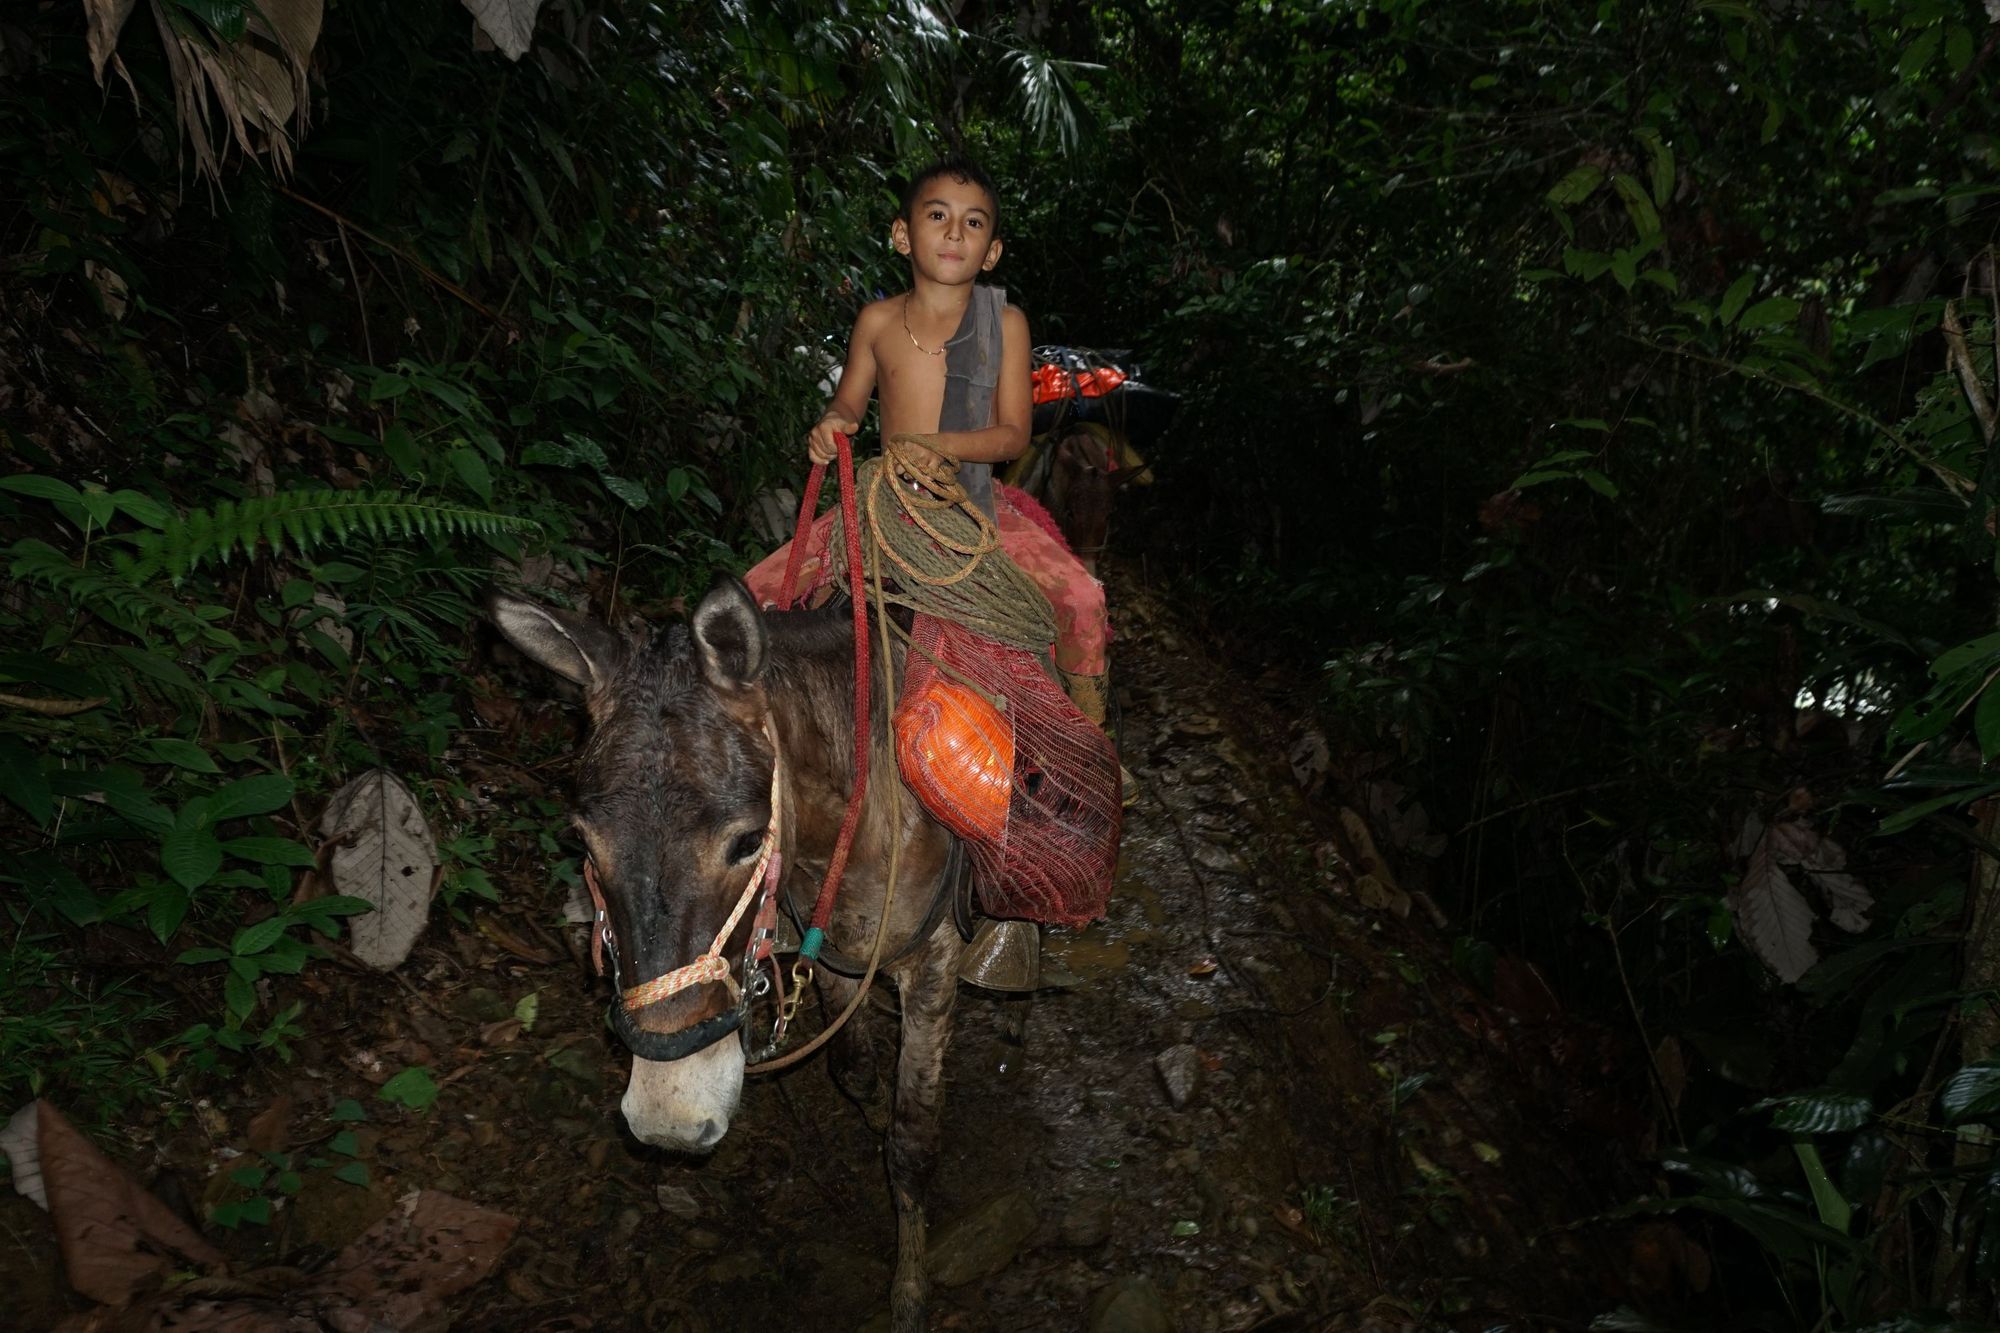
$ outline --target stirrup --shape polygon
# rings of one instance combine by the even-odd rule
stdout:
[[[961,959],[958,976],[962,980],[989,990],[1008,992],[1028,992],[1037,989],[1041,983],[1040,927],[1033,922],[1017,920],[997,920],[988,918],[981,921]]]

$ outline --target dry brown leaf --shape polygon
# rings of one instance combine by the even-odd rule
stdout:
[[[239,1299],[211,1299],[173,1296],[159,1298],[136,1307],[99,1309],[73,1316],[56,1327],[55,1333],[157,1333],[169,1329],[176,1333],[324,1333],[321,1323],[307,1316],[288,1315],[282,1310]]]
[[[86,1297],[104,1304],[121,1305],[158,1283],[173,1267],[188,1263],[210,1265],[222,1263],[225,1257],[101,1152],[46,1101],[36,1102],[39,1155],[49,1206],[71,1286]]]
[[[45,716],[70,716],[93,709],[107,702],[107,698],[102,696],[83,699],[52,699],[23,696],[7,693],[0,693],[0,704]]]
[[[103,87],[105,66],[112,58],[122,29],[138,0],[84,0],[87,22],[87,48],[97,82]]]
[[[463,0],[465,7],[474,17],[477,30],[485,34],[508,59],[518,61],[531,45],[536,18],[544,0]]]
[[[110,267],[91,260],[84,263],[84,275],[97,297],[100,308],[113,322],[121,321],[129,308],[129,288],[123,276]]]
[[[295,1101],[289,1094],[280,1094],[261,1112],[250,1121],[247,1130],[247,1148],[253,1152],[284,1152],[289,1142],[289,1124]]]
[[[437,1309],[448,1298],[484,1279],[496,1266],[519,1224],[516,1218],[437,1191],[423,1190],[404,1196],[398,1208],[343,1251],[312,1285],[316,1291],[349,1307],[341,1310],[329,1299],[323,1317],[332,1328],[360,1333],[380,1327],[409,1328]]]
[[[383,770],[372,770],[348,783],[331,797],[318,827],[324,836],[338,844],[330,859],[330,876],[336,892],[360,897],[374,904],[375,911],[350,919],[351,946],[356,956],[374,968],[389,969],[401,964],[427,923],[438,860],[437,844],[415,798],[401,781]]]
[[[551,966],[560,961],[557,955],[531,943],[509,928],[493,914],[489,912],[476,917],[475,925],[476,930],[505,952],[539,966]]]
[[[1362,904],[1372,909],[1386,911],[1401,919],[1407,919],[1412,905],[1409,896],[1392,884],[1385,884],[1377,875],[1363,874],[1354,881],[1354,891]]]
[[[1869,927],[1868,912],[1874,905],[1872,895],[1858,880],[1846,872],[1847,861],[1844,849],[1832,839],[1820,834],[1808,824],[1794,821],[1773,825],[1767,835],[1777,859],[1802,868],[1827,901],[1829,918],[1837,927],[1857,934]]]
[[[1795,983],[1819,960],[1810,936],[1815,913],[1784,872],[1771,850],[1769,834],[1752,854],[1742,879],[1730,891],[1727,898],[1742,936],[1755,954],[1785,983]]]
[[[1325,782],[1331,758],[1328,744],[1323,734],[1316,729],[1307,729],[1288,750],[1288,762],[1296,784],[1309,794],[1315,793]]]
[[[1828,918],[1839,928],[1853,933],[1867,929],[1874,898],[1864,885],[1847,871],[1845,849],[1801,819],[1787,819],[1765,826],[1754,815],[1747,819],[1735,846],[1751,845],[1743,878],[1728,896],[1744,940],[1784,982],[1796,982],[1819,958],[1809,938],[1817,913],[1783,870],[1784,865],[1799,868],[1826,901]]]
[[[305,130],[309,107],[307,63],[318,37],[323,16],[323,0],[262,0],[254,7],[244,37],[225,44],[210,28],[156,0],[150,5],[167,59],[178,121],[195,156],[197,173],[219,178],[222,156],[232,142],[244,154],[268,154],[278,175],[290,170],[293,136]],[[212,116],[219,116],[226,133],[219,144]],[[93,40],[97,30],[93,12]]]
[[[524,1025],[520,1019],[511,1017],[482,1025],[479,1035],[480,1044],[491,1046],[505,1044],[519,1038],[524,1029]]]

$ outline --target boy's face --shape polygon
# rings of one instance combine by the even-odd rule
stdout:
[[[972,282],[980,271],[991,270],[997,263],[1004,247],[993,231],[995,203],[980,186],[943,174],[922,183],[908,218],[898,217],[892,226],[892,240],[898,253],[909,256],[916,271],[934,281],[956,286]]]

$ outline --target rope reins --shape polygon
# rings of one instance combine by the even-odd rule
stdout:
[[[794,986],[789,1006],[782,1005],[773,1041],[779,1041],[814,974],[812,964],[818,958],[864,802],[872,737],[869,713],[871,678],[857,498],[851,438],[835,433],[842,493],[840,503],[853,620],[854,658],[855,774],[840,831],[793,973]],[[832,1038],[864,1003],[878,968],[895,899],[902,850],[900,782],[891,783],[890,853],[883,899],[867,967],[845,1009],[816,1036],[795,1050],[748,1066],[745,1075],[776,1071],[803,1060]],[[793,543],[780,591],[779,606],[792,607],[808,530],[815,516],[826,465],[814,463],[801,501]],[[873,580],[885,667],[891,663],[886,607],[878,562]]]

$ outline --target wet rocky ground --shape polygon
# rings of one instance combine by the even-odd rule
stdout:
[[[1292,683],[1256,677],[1125,571],[1113,579],[1124,759],[1140,781],[1108,919],[1081,933],[1050,932],[1047,957],[1071,982],[1025,999],[964,992],[948,1072],[945,1145],[931,1206],[935,1328],[1153,1333],[1264,1329],[1584,1328],[1592,1315],[1673,1279],[1628,1232],[1577,1223],[1644,1187],[1631,1168],[1647,1132],[1618,1038],[1567,1018],[1526,967],[1498,959],[1491,986],[1476,990],[1451,967],[1453,928],[1417,886],[1420,856],[1400,854],[1367,801],[1349,766],[1300,738]],[[526,843],[496,860],[506,899],[456,922],[440,919],[397,977],[310,972],[306,1035],[291,1065],[274,1065],[128,1153],[157,1193],[192,1216],[243,1193],[226,1170],[238,1155],[276,1142],[303,1167],[297,1194],[275,1198],[270,1223],[219,1234],[243,1263],[310,1267],[369,1227],[412,1185],[449,1191],[521,1219],[497,1276],[459,1297],[448,1323],[488,1331],[881,1328],[895,1241],[875,1108],[857,1106],[834,1090],[821,1059],[752,1085],[725,1144],[699,1162],[637,1147],[616,1120],[626,1059],[604,1038],[599,1007],[539,848]],[[33,1274],[16,1313],[59,1312],[65,1299],[35,1213],[4,1212],[10,1271]],[[383,1085],[412,1066],[430,1070],[436,1099],[421,1110],[383,1100]],[[325,1154],[343,1130],[352,1155]]]

